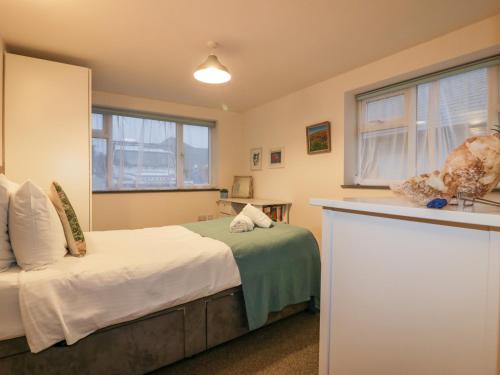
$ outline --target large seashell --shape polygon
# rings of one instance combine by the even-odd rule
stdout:
[[[486,136],[474,137],[468,139],[451,153],[446,160],[442,174],[451,180],[450,184],[455,184],[458,192],[470,198],[481,198],[490,192],[500,181],[500,134]]]
[[[470,137],[448,155],[443,170],[417,176],[408,179],[399,184],[391,185],[391,190],[397,194],[403,195],[410,200],[421,205],[425,205],[433,199],[440,198],[449,199],[459,193],[470,198],[482,198],[500,183],[500,133],[486,136]]]
[[[436,198],[450,199],[453,195],[454,191],[450,191],[447,185],[443,179],[439,171],[436,171],[416,176],[406,180],[399,184],[390,185],[391,190],[397,194],[403,195],[410,200],[420,205],[427,205],[427,203]]]

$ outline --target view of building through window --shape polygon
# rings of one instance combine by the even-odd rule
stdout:
[[[93,191],[120,190],[157,190],[204,186],[210,185],[210,127],[177,122],[96,112],[93,115],[93,140],[92,145],[93,167]]]

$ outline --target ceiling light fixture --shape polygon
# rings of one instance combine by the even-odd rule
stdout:
[[[206,44],[212,51],[207,58],[205,62],[200,65],[195,71],[193,75],[199,81],[210,84],[221,84],[227,82],[231,79],[231,75],[226,67],[220,63],[217,57],[213,52],[219,45],[215,42],[211,41]]]

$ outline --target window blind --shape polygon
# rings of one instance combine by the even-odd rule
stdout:
[[[130,111],[126,110],[107,107],[93,106],[91,111],[95,114],[107,114],[131,117],[135,118],[146,119],[168,122],[175,123],[189,124],[192,125],[203,126],[211,128],[216,128],[216,121],[212,120],[199,119],[193,118],[174,116],[155,113],[147,112]]]
[[[382,95],[385,95],[395,91],[398,91],[410,88],[410,87],[434,81],[449,77],[455,75],[486,67],[494,66],[500,64],[500,54],[457,66],[406,80],[362,93],[355,96],[358,101],[364,100]]]

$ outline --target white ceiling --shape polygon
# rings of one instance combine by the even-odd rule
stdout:
[[[224,102],[231,110],[242,111],[359,66],[500,12],[500,0],[210,0],[0,0],[0,34],[9,51],[89,66],[93,71],[93,89],[202,106],[220,108]],[[209,39],[219,42],[218,54],[221,62],[230,69],[234,79],[222,86],[212,86],[196,82],[192,76],[193,69],[203,61],[208,53],[205,45]]]

